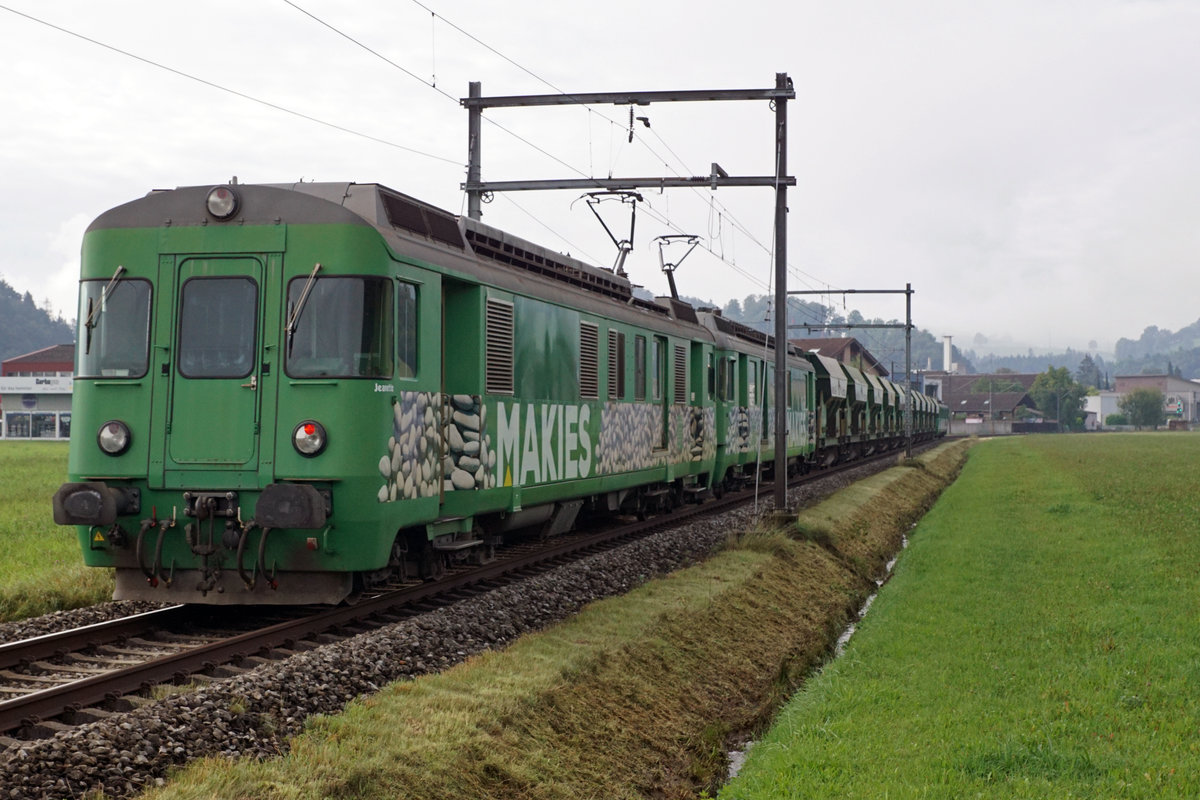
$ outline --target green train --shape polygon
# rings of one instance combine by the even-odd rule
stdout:
[[[672,299],[641,300],[625,278],[373,183],[232,184],[157,191],[100,215],[84,234],[69,480],[53,496],[55,523],[76,526],[86,564],[116,569],[116,598],[223,604],[333,604],[374,585],[397,579],[437,579],[453,562],[486,562],[509,536],[558,534],[597,514],[648,514],[740,485],[774,460],[774,356],[771,338],[719,315]],[[898,444],[903,439],[904,389],[816,355],[791,351],[787,378],[788,469],[791,473]],[[917,394],[911,403],[918,438],[937,436],[937,404]]]

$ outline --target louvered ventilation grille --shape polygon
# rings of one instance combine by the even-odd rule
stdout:
[[[598,399],[599,395],[598,376],[598,326],[592,323],[580,322],[580,397],[584,399]]]
[[[674,402],[677,404],[687,404],[686,374],[686,348],[682,345],[675,345],[674,350]]]
[[[608,330],[608,398],[613,401],[619,398],[619,370],[621,362],[619,355],[619,333],[614,330]]]
[[[485,385],[488,394],[503,394],[512,395],[514,391],[513,364],[513,328],[514,312],[512,303],[489,299],[487,303],[486,317],[486,372]]]

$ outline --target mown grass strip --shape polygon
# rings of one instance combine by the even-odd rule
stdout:
[[[572,620],[538,635],[525,637],[505,651],[485,654],[445,673],[393,685],[336,716],[315,721],[284,758],[263,762],[209,760],[193,765],[151,798],[588,798],[692,797],[704,787],[720,783],[725,771],[725,744],[731,731],[758,729],[818,663],[875,584],[849,566],[850,560],[827,543],[791,539],[779,532],[759,531],[703,564],[647,584],[624,596],[593,604]],[[954,471],[963,460],[962,445],[920,467],[898,468],[899,480],[923,482],[926,469]],[[887,547],[901,532],[833,530],[844,544],[870,538]],[[916,482],[909,503],[922,508],[931,500]]]
[[[1169,435],[1034,437],[990,441],[974,449],[962,475],[921,522],[895,572],[843,656],[810,681],[751,755],[739,778],[719,794],[722,799],[859,797],[1120,798],[1200,797],[1200,612],[1196,563],[1200,553],[1200,496],[1195,491],[1194,466],[1200,458],[1200,437]]]
[[[67,444],[63,442],[2,442],[0,446],[0,476],[4,481],[3,495],[0,499],[0,608],[0,623],[63,609],[90,605],[110,598],[113,584],[111,571],[83,567],[75,528],[54,525],[51,507],[52,494],[65,479],[67,467]]]

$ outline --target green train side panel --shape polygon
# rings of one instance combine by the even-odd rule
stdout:
[[[446,451],[443,514],[450,516],[513,510],[562,499],[606,492],[642,484],[709,472],[715,447],[712,408],[672,402],[677,359],[685,374],[684,396],[703,398],[703,380],[695,375],[695,359],[704,355],[684,340],[604,319],[541,300],[483,288],[480,295],[512,306],[513,328],[512,357],[514,395],[483,394],[483,364],[477,360],[447,368],[447,399],[454,407],[447,410]],[[483,303],[472,298],[470,287],[458,287],[453,334],[447,317],[447,352],[484,352]],[[666,360],[661,367],[658,400],[630,401],[634,381],[632,347],[637,336],[664,341]],[[580,398],[580,323],[595,327],[597,338],[596,399]],[[609,399],[610,366],[609,332],[622,334],[627,351],[624,399]],[[647,376],[648,395],[654,377]]]

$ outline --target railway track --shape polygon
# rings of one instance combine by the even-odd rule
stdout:
[[[567,533],[545,542],[527,541],[505,547],[489,565],[450,568],[440,581],[408,583],[362,596],[353,606],[256,611],[218,607],[174,606],[111,621],[0,645],[0,746],[52,736],[57,731],[128,710],[152,700],[145,698],[155,687],[211,682],[251,669],[260,664],[355,635],[538,574],[567,561],[641,537],[660,529],[752,502],[754,491],[749,488],[698,504],[685,505],[670,513],[597,531]],[[860,459],[806,476],[825,477],[860,466],[872,459]],[[895,458],[895,450],[875,458]]]

